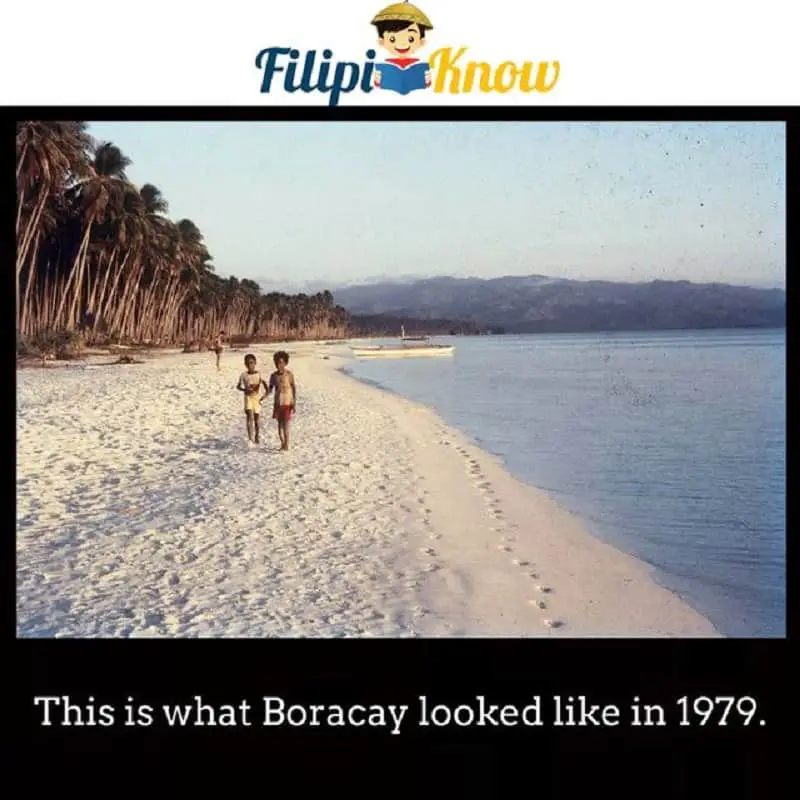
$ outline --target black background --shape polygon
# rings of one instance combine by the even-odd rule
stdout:
[[[701,775],[713,776],[715,789],[753,787],[753,797],[768,797],[767,784],[776,780],[781,733],[790,720],[786,682],[789,653],[787,640],[544,639],[384,640],[312,640],[78,641],[18,640],[13,649],[23,668],[18,695],[17,746],[40,757],[57,758],[89,752],[128,758],[133,752],[258,754],[282,761],[299,757],[314,763],[337,763],[363,757],[414,757],[408,768],[418,769],[428,758],[440,770],[446,762],[459,764],[459,780],[491,779],[492,774],[544,769],[549,783],[561,786],[619,769],[627,776],[649,773],[676,790]],[[525,705],[536,695],[587,695],[592,702],[619,704],[622,723],[615,728],[419,728],[410,720],[421,693],[432,703],[461,704],[483,694],[489,702]],[[159,715],[149,728],[124,727],[121,712],[114,727],[42,727],[42,712],[32,704],[35,695],[69,695],[73,702],[95,701],[122,708],[129,697],[150,705],[189,703],[198,694],[208,703],[238,705],[244,698],[252,704],[251,727],[169,727]],[[261,726],[262,696],[279,696],[293,704],[403,703],[413,705],[398,736],[382,728],[269,728]],[[726,725],[679,727],[675,701],[681,696],[753,696],[760,709],[748,728],[733,711]],[[669,714],[667,727],[629,727],[626,711],[637,694],[642,702],[661,703]]]

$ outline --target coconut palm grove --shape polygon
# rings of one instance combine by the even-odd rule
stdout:
[[[132,161],[112,143],[97,142],[89,135],[87,121],[21,121],[16,127],[17,241],[16,280],[18,351],[63,348],[71,343],[102,344],[111,343],[200,346],[222,329],[233,339],[337,338],[348,334],[350,317],[328,291],[312,295],[263,294],[253,280],[219,277],[200,229],[190,219],[170,219],[167,201],[155,184],[134,185],[125,174]]]

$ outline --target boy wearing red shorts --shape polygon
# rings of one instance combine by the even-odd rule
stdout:
[[[296,387],[293,373],[288,370],[289,355],[284,350],[274,353],[274,360],[276,371],[271,374],[268,386],[268,393],[275,393],[273,412],[273,418],[278,422],[278,430],[282,451],[289,451],[289,439],[290,421],[295,412],[296,394]]]

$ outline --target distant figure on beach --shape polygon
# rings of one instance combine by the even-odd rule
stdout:
[[[224,331],[220,331],[214,341],[213,345],[213,349],[216,355],[216,366],[218,371],[220,371],[220,363],[221,355],[223,351],[224,347],[224,339],[225,335]]]
[[[241,374],[236,388],[244,393],[244,408],[246,416],[246,429],[249,442],[259,444],[260,440],[260,414],[262,401],[269,393],[268,385],[262,378],[261,373],[257,371],[257,359],[253,354],[247,354],[244,360],[246,371]],[[261,398],[260,390],[263,385],[265,393]]]
[[[279,437],[282,451],[289,451],[289,439],[290,421],[295,411],[296,393],[296,387],[293,373],[287,369],[289,358],[288,352],[278,351],[274,355],[276,370],[270,377],[268,387],[268,394],[274,390],[275,394],[273,414],[273,419],[277,420]]]

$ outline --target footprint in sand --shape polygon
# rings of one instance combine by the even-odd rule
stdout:
[[[564,626],[564,622],[557,620],[551,620],[547,619],[542,623],[547,627],[553,629],[560,628]]]
[[[520,559],[516,559],[516,558],[512,560],[512,562],[515,566],[519,566],[523,567],[531,565],[530,564],[530,562],[526,560]]]
[[[431,557],[436,556],[436,553],[434,549],[430,547],[422,547],[424,548],[420,548],[420,551],[426,555],[431,556]]]
[[[427,572],[434,572],[438,571],[440,568],[439,564],[434,563],[430,563],[424,567],[424,571]]]
[[[512,552],[512,548],[510,546],[503,544],[502,544],[498,546],[498,550],[505,552]]]
[[[528,602],[533,605],[539,609],[543,610],[547,608],[547,606],[545,602],[539,599],[533,599]]]
[[[537,591],[544,594],[548,594],[552,593],[552,589],[549,587],[541,585],[536,585],[535,587],[536,591]]]

